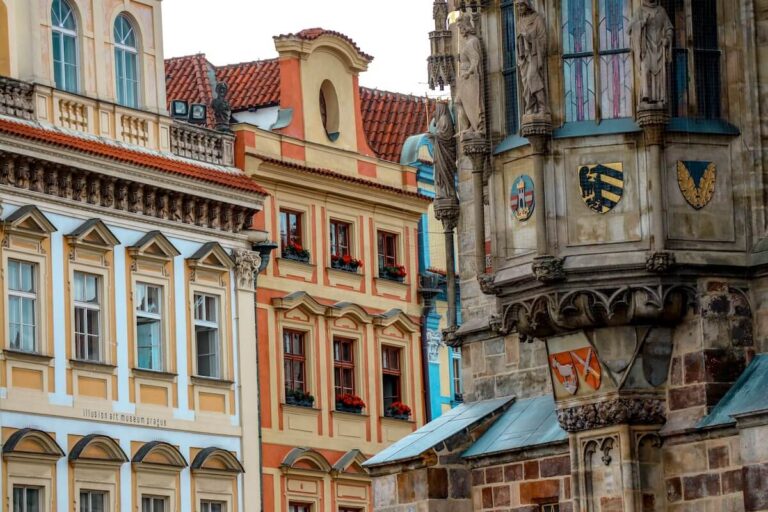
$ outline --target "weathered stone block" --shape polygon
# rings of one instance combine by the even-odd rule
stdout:
[[[548,458],[540,461],[540,473],[541,477],[547,477],[569,475],[571,471],[570,462],[570,457],[566,455],[567,456]]]
[[[476,469],[472,471],[472,486],[482,486],[485,482],[485,471],[482,469]]]
[[[727,467],[730,465],[728,450],[728,446],[719,446],[708,449],[708,453],[709,465],[710,469],[715,469]]]
[[[743,487],[745,510],[748,512],[768,510],[768,463],[762,464],[748,465],[743,468]]]
[[[539,463],[535,459],[531,461],[526,461],[524,464],[524,476],[525,480],[530,480],[539,478]]]
[[[701,352],[687,353],[683,356],[684,378],[684,384],[695,384],[703,382],[706,380],[704,364],[704,357]]]
[[[470,473],[468,470],[460,469],[448,469],[449,493],[451,499],[468,499],[471,495]]]
[[[510,505],[510,491],[509,486],[505,485],[493,487],[493,497],[494,507],[501,507]]]
[[[682,483],[680,477],[675,477],[666,480],[666,484],[667,500],[670,502],[676,502],[682,500]]]
[[[416,494],[414,480],[414,471],[406,471],[397,474],[397,489],[398,503],[402,504],[415,502]]]
[[[683,372],[682,357],[675,357],[671,359],[670,378],[670,384],[673,386],[679,386],[683,384]]]
[[[741,492],[743,488],[742,483],[742,470],[737,470],[727,471],[721,474],[721,485],[723,494],[727,494]]]
[[[688,477],[683,477],[683,496],[686,501],[697,499],[705,497],[719,495],[721,491],[720,486],[720,479],[718,474],[702,474],[694,476]]]
[[[397,498],[398,494],[396,490],[397,484],[396,474],[374,478],[373,481],[373,486],[374,504],[377,509],[394,505],[397,503]]]
[[[685,473],[702,472],[707,470],[707,456],[705,442],[692,443],[692,444],[672,446],[665,450],[663,459],[664,461],[665,473],[669,476],[680,475]]]
[[[482,504],[483,508],[493,508],[493,489],[490,487],[484,487],[482,490]]]
[[[503,468],[500,466],[496,466],[487,468],[486,467],[485,474],[485,479],[486,483],[490,484],[503,482],[504,478],[503,473]]]
[[[448,472],[446,468],[427,468],[427,497],[430,499],[446,499],[448,496],[448,486],[449,488]]]
[[[517,464],[509,464],[504,467],[504,477],[507,482],[522,480],[523,478],[523,465],[519,463]]]
[[[705,386],[700,384],[671,389],[668,391],[668,405],[671,411],[683,409],[699,405],[702,405],[706,403],[706,399]]]
[[[555,501],[559,500],[559,495],[560,489],[559,480],[555,479],[544,480],[529,482],[522,482],[520,485],[520,500],[521,504],[526,504],[539,503],[545,500],[550,500]]]
[[[613,496],[615,497],[600,497],[600,512],[623,512],[624,510],[623,497]]]

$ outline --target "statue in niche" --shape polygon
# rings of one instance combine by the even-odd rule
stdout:
[[[456,143],[453,119],[447,103],[439,101],[436,106],[435,119],[436,131],[431,137],[434,145],[434,162],[436,199],[449,199],[458,200],[457,195],[455,178],[457,170],[456,157]]]
[[[535,11],[529,0],[516,0],[517,18],[516,60],[521,72],[521,79],[523,90],[524,115],[540,116],[549,114],[545,85],[545,67],[547,55],[547,37],[545,20],[541,14]]]
[[[457,83],[457,91],[455,101],[460,130],[461,140],[481,139],[485,137],[482,77],[482,45],[476,34],[476,30],[468,13],[463,13],[459,18],[457,25],[462,38],[462,42],[459,57],[459,79]]]
[[[629,26],[630,43],[635,63],[635,68],[639,73],[639,109],[666,109],[667,99],[668,65],[671,61],[671,46],[673,35],[673,26],[666,12],[657,0],[642,0],[642,4],[634,16]]]
[[[219,131],[230,131],[229,126],[232,111],[231,106],[226,97],[228,93],[228,85],[224,82],[218,82],[215,87],[216,93],[216,97],[212,102],[211,106],[213,110],[216,124],[215,128]]]

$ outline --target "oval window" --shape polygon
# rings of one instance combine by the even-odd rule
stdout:
[[[336,141],[339,137],[339,105],[337,95],[332,83],[327,79],[321,85],[319,97],[319,106],[322,124],[328,138],[332,141]]]

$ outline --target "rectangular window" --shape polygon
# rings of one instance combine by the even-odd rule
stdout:
[[[383,268],[397,265],[398,261],[397,252],[397,235],[395,234],[383,231],[378,231],[378,247],[379,267],[380,273]]]
[[[330,236],[331,256],[344,256],[350,254],[350,237],[351,227],[349,223],[340,221],[332,220],[330,223]]]
[[[289,502],[289,511],[287,512],[312,512],[312,508],[310,504],[302,504],[293,502]]]
[[[167,497],[145,496],[147,495],[141,497],[142,505],[142,512],[166,512],[167,508]]]
[[[10,348],[28,352],[37,352],[37,265],[33,263],[15,260],[8,260],[9,319],[10,337]]]
[[[463,399],[462,381],[461,368],[461,356],[452,355],[452,360],[453,392],[455,401],[462,401]]]
[[[363,509],[357,508],[345,507],[343,506],[339,508],[339,512],[361,512],[362,510]]]
[[[219,315],[219,296],[195,293],[194,298],[194,322],[197,359],[197,375],[213,378],[220,378],[220,349],[219,342],[220,338]]]
[[[540,512],[559,512],[559,504],[557,503],[552,503],[550,504],[541,504],[540,507]]]
[[[628,27],[631,13],[629,0],[562,0],[563,71],[565,94],[565,122],[631,117],[632,113],[631,106],[633,82],[629,45]],[[596,100],[599,94],[599,106]]]
[[[42,491],[39,487],[13,486],[13,512],[41,512],[42,508]]]
[[[101,337],[101,276],[80,272],[74,272],[74,306],[75,340],[76,358],[80,360],[102,362]]]
[[[289,243],[293,243],[302,246],[302,218],[303,216],[301,212],[281,209],[280,212],[280,224],[281,250],[284,250]]]
[[[290,391],[299,391],[306,392],[305,367],[306,363],[305,346],[305,333],[296,331],[284,330],[283,334],[284,346],[284,368],[285,388],[286,394]]]
[[[201,503],[201,512],[226,512],[226,503],[218,501],[202,500]]]
[[[383,404],[385,410],[391,406],[394,402],[401,402],[401,349],[396,347],[382,346],[382,370]]]
[[[99,491],[80,491],[80,508],[79,512],[105,512],[106,500],[106,493]]]
[[[138,368],[149,370],[159,371],[163,370],[162,333],[163,311],[162,307],[163,295],[163,287],[144,283],[137,283],[135,296],[138,362]]]
[[[354,352],[354,340],[338,338],[334,338],[333,344],[334,356],[334,368],[335,390],[336,396],[346,394],[355,394],[355,375]]]
[[[505,90],[507,135],[517,134],[519,127],[518,81],[516,51],[515,6],[515,0],[502,0],[501,6],[503,29],[503,45],[504,50],[503,67],[503,73]]]

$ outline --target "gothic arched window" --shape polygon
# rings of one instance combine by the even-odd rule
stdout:
[[[77,39],[77,24],[74,11],[66,0],[53,0],[51,8],[52,43],[54,67],[54,80],[56,88],[71,92],[78,92],[78,62]]]
[[[133,26],[126,15],[122,14],[117,17],[114,26],[115,54],[115,63],[117,102],[127,107],[138,108],[139,104],[139,81],[138,58],[138,50],[136,34]]]
[[[562,0],[563,70],[565,121],[569,122],[630,117],[632,113],[632,100],[633,80],[628,29],[631,16],[631,2],[627,0]]]

